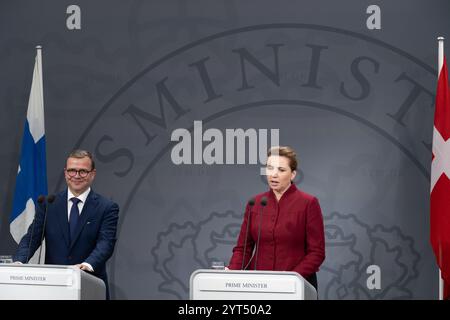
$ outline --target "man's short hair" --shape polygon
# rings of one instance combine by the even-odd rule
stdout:
[[[94,170],[95,168],[95,162],[92,155],[89,151],[79,149],[75,149],[77,150],[73,150],[69,155],[68,158],[75,158],[79,159],[87,157],[91,160],[91,170]]]

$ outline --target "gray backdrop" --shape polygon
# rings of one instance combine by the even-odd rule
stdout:
[[[317,196],[322,207],[326,230],[326,259],[319,273],[319,296],[323,299],[436,299],[438,292],[438,272],[429,241],[429,202],[430,150],[437,71],[437,35],[448,36],[450,4],[447,0],[423,1],[372,1],[358,0],[336,1],[174,1],[0,1],[0,95],[2,148],[0,152],[0,254],[12,254],[16,246],[9,233],[9,218],[33,67],[36,45],[43,45],[43,63],[49,193],[64,188],[62,171],[67,154],[76,146],[94,151],[98,169],[94,190],[115,200],[121,207],[117,246],[108,266],[113,298],[119,299],[187,299],[190,273],[199,268],[208,268],[213,260],[228,261],[238,233],[245,202],[250,196],[268,189],[257,165],[175,165],[171,159],[171,133],[178,128],[192,128],[194,120],[202,120],[204,129],[280,129],[280,144],[293,146],[299,154],[300,168],[296,183],[302,189]],[[369,30],[366,25],[368,5],[381,7],[381,30]],[[69,30],[65,22],[71,15],[65,11],[73,3],[81,8],[81,30]],[[369,290],[366,284],[369,265],[378,265],[381,271],[381,289]]]

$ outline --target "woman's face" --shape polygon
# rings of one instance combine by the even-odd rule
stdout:
[[[293,180],[296,174],[296,171],[292,171],[289,165],[290,160],[287,157],[275,155],[270,155],[267,160],[266,172],[268,183],[270,187],[273,191],[278,193],[282,193],[290,186],[291,180]]]

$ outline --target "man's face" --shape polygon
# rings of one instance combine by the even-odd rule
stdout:
[[[82,158],[73,158],[69,157],[67,160],[65,170],[65,179],[69,189],[76,197],[81,194],[89,188],[93,181],[95,177],[96,171],[92,169],[92,164],[90,158],[86,157]]]

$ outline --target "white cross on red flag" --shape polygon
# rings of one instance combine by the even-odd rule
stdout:
[[[444,62],[439,74],[437,89],[434,122],[432,152],[431,179],[430,210],[430,238],[432,246],[442,277],[444,283],[443,294],[443,299],[450,299],[450,138],[450,91],[448,81],[448,74],[446,61],[444,57]]]

